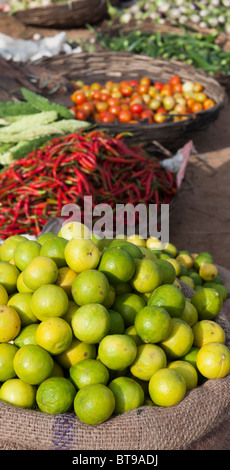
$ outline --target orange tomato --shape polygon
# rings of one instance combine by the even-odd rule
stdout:
[[[196,102],[196,100],[191,107],[191,111],[192,113],[196,113],[202,110],[203,108],[202,104],[200,102]]]
[[[215,104],[214,100],[213,100],[209,98],[207,98],[203,103],[203,108],[206,110],[210,108],[215,106]]]
[[[148,87],[151,85],[151,80],[147,77],[143,77],[142,79],[141,77],[140,84]]]
[[[132,115],[131,111],[127,109],[128,110],[121,110],[118,115],[118,118],[120,122],[127,123],[132,119]]]

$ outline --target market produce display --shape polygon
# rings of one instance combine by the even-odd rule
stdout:
[[[50,102],[47,98],[36,94],[26,89],[22,89],[22,93],[25,101],[17,102],[0,102],[0,165],[5,165],[24,156],[31,151],[39,147],[52,137],[78,131],[78,130],[90,127],[89,122],[79,122],[73,118],[73,115],[68,108],[59,104]]]
[[[164,24],[166,21],[173,25],[179,26],[190,23],[201,28],[206,28],[215,29],[218,31],[223,31],[229,34],[230,32],[230,12],[229,10],[230,4],[229,0],[200,0],[192,2],[188,0],[148,0],[147,2],[144,0],[139,0],[126,9],[120,10],[111,6],[109,10],[111,18],[119,18],[121,24],[126,24],[133,20],[138,23],[139,23],[148,18],[152,20],[154,24]]]
[[[121,30],[118,36],[114,35],[104,34],[95,31],[96,36],[103,48],[115,51],[127,51],[139,54],[145,54],[151,57],[156,58],[161,57],[167,59],[175,59],[193,66],[197,69],[201,69],[211,75],[219,74],[230,75],[230,53],[222,49],[215,41],[217,37],[216,33],[205,34],[184,32],[181,34],[157,31],[153,33],[147,32],[142,32],[138,30],[125,34]]]
[[[25,234],[38,235],[46,222],[53,216],[60,216],[62,207],[66,204],[77,204],[83,208],[83,200],[85,195],[92,195],[92,206],[102,203],[108,203],[114,211],[117,203],[129,202],[133,204],[143,203],[148,204],[154,204],[169,203],[177,192],[176,175],[162,167],[158,159],[144,150],[142,145],[135,145],[125,143],[121,136],[113,137],[101,131],[94,130],[83,133],[74,133],[56,138],[49,142],[39,149],[33,151],[28,155],[12,163],[0,173],[0,238],[5,238],[11,234]]]
[[[203,111],[215,106],[215,102],[212,98],[208,96],[202,84],[189,81],[182,81],[178,74],[170,77],[169,83],[162,83],[162,81],[153,81],[148,77],[144,77],[139,80],[132,80],[116,83],[111,80],[103,84],[95,83],[88,85],[78,81],[72,84],[78,89],[70,96],[75,105],[71,108],[75,113],[76,118],[80,120],[92,120],[93,122],[108,123],[116,121],[123,123],[137,123],[142,120],[146,120],[150,123],[163,123],[166,119],[176,121],[186,119],[188,115]]]
[[[100,248],[89,238],[75,238],[64,224],[58,235],[49,231],[32,242],[21,236],[9,236],[0,247],[0,382],[0,400],[27,409],[36,409],[44,413],[57,414],[72,411],[84,424],[97,425],[116,415],[144,405],[167,407],[176,405],[193,389],[202,385],[205,381],[225,377],[230,371],[230,352],[225,343],[225,332],[216,320],[228,293],[222,282],[210,253],[193,254],[186,250],[180,251],[169,242],[163,249],[159,240],[151,238],[144,240],[139,237],[106,241],[102,238]],[[183,294],[180,279],[195,287],[195,292],[190,300]],[[81,230],[85,227],[78,224],[74,227]]]

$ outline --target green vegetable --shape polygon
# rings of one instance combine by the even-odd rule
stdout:
[[[63,133],[73,133],[79,131],[80,129],[87,128],[91,126],[91,124],[85,121],[70,119],[66,119],[68,120],[61,120],[54,123],[55,127]]]
[[[37,113],[37,109],[30,103],[21,101],[22,102],[17,102],[11,101],[9,102],[0,102],[0,118],[4,118],[8,116],[15,116],[33,114]]]
[[[22,88],[21,91],[25,100],[31,105],[33,105],[37,110],[42,111],[56,111],[59,116],[67,119],[71,119],[73,116],[72,114],[67,107],[64,106],[53,102],[51,102],[46,98],[40,95],[34,93],[29,90]]]
[[[19,120],[17,120],[13,123],[7,126],[6,126],[0,130],[0,141],[4,142],[4,140],[2,140],[6,135],[11,134],[15,134],[28,129],[32,129],[38,126],[48,124],[56,120],[58,116],[56,112],[54,111],[46,111],[48,112],[43,112],[32,115],[24,116]]]

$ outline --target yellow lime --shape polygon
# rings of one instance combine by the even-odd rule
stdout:
[[[113,309],[122,315],[124,322],[126,327],[133,325],[137,313],[146,306],[146,304],[145,300],[141,298],[138,294],[132,293],[126,293],[117,296],[113,305]]]
[[[108,312],[110,316],[110,327],[108,333],[109,334],[120,334],[124,333],[124,331],[125,327],[123,318],[121,314],[111,309],[108,309]]]
[[[87,304],[80,307],[75,313],[72,318],[72,327],[75,337],[86,343],[93,344],[100,342],[104,336],[106,336],[109,330],[110,326],[110,316],[107,309],[103,305],[96,303],[92,304]]]
[[[218,342],[211,342],[204,345],[199,351],[197,355],[197,367],[201,374],[205,377],[209,379],[213,379],[225,377],[230,371],[230,351],[226,345]]]
[[[152,400],[156,405],[166,407],[173,406],[177,404],[184,398],[186,391],[186,384],[183,376],[174,370],[167,368],[162,368],[156,372],[151,378],[149,382],[149,395]]]
[[[153,290],[161,284],[163,279],[162,269],[153,261],[149,259],[140,259],[142,260],[137,259],[135,265],[135,272],[130,282],[132,287],[137,291],[141,293],[151,292]]]
[[[71,326],[72,318],[74,314],[78,309],[79,307],[73,300],[69,300],[69,304],[67,312],[61,317]]]
[[[98,360],[94,359],[85,359],[80,361],[72,366],[69,371],[70,377],[74,385],[79,389],[89,385],[99,383],[107,385],[109,378],[109,372],[105,365]]]
[[[165,340],[160,342],[160,345],[165,352],[167,357],[170,359],[175,359],[180,358],[186,354],[189,351],[193,344],[194,336],[192,328],[185,322],[179,318],[172,318],[172,327],[171,331],[169,335]]]
[[[14,308],[8,306],[2,305],[0,305],[0,342],[5,343],[6,343],[15,339],[17,335],[18,335],[21,328],[21,321],[20,317]]]
[[[36,394],[36,401],[38,406],[41,411],[50,414],[59,414],[64,413],[69,411],[73,408],[73,404],[76,393],[76,390],[73,384],[67,378],[63,377],[50,377],[43,381],[38,387]]]
[[[135,342],[137,346],[138,346],[143,343],[142,339],[138,336],[136,329],[134,325],[130,325],[132,326],[127,327],[124,332],[126,334],[130,336],[131,336],[131,337]]]
[[[188,269],[192,268],[193,266],[193,260],[191,256],[185,253],[180,253],[176,258],[176,259],[179,263],[183,265]]]
[[[158,238],[150,237],[146,240],[146,246],[148,249],[155,250],[162,250],[163,248],[163,246],[161,242]]]
[[[216,266],[214,264],[210,263],[205,263],[200,267],[199,272],[200,277],[205,281],[213,281],[216,277],[218,274],[218,270]]]
[[[163,251],[170,254],[175,258],[177,254],[177,250],[176,246],[169,242],[165,244],[164,243],[164,247]]]
[[[175,270],[176,276],[177,277],[179,277],[181,273],[181,267],[182,265],[174,258],[168,258],[167,261],[168,263],[172,264]]]
[[[37,242],[42,246],[46,241],[51,239],[59,237],[58,236],[58,235],[52,232],[42,233],[37,239]]]
[[[78,273],[89,269],[93,269],[97,267],[100,259],[100,252],[97,246],[89,239],[71,239],[67,244],[65,248],[65,258],[68,266],[74,271]]]
[[[27,293],[17,293],[12,296],[9,300],[7,305],[14,308],[17,312],[20,317],[21,321],[21,325],[24,326],[37,322],[37,317],[33,314],[31,306],[32,296],[34,294],[30,293],[26,292]]]
[[[41,256],[45,256],[50,258],[53,259],[59,269],[67,265],[64,254],[65,248],[68,242],[65,238],[60,237],[56,237],[49,240],[48,240],[42,245],[40,253]]]
[[[194,280],[189,276],[180,276],[179,280],[180,278],[180,282],[181,281],[188,285],[191,289],[194,289],[195,285]]]
[[[137,313],[134,323],[135,328],[138,335],[144,343],[157,343],[166,339],[169,335],[171,331],[172,327],[172,320],[168,312],[164,308],[152,305],[145,307]]]
[[[180,319],[184,321],[190,325],[191,327],[197,323],[198,319],[198,313],[195,307],[190,301],[186,299],[185,302],[185,307],[181,315],[180,314]]]
[[[104,365],[110,369],[115,370],[122,370],[131,365],[135,358],[137,353],[137,347],[135,342],[129,335],[123,334],[115,334],[111,335],[108,335],[103,338],[99,344],[98,351],[98,355],[100,360]]]
[[[141,235],[134,234],[127,238],[127,241],[131,243],[140,247],[144,247],[146,246],[146,242],[143,237],[139,236]]]
[[[67,312],[69,304],[69,300],[64,290],[60,287],[53,284],[48,284],[40,287],[32,294],[31,307],[34,315],[41,321],[46,319],[50,317],[61,317]]]
[[[36,342],[35,335],[39,324],[37,323],[33,323],[31,324],[26,326],[22,328],[20,332],[14,341],[15,345],[20,348],[25,345],[30,344],[34,344],[34,345],[38,344]]]
[[[23,242],[26,241],[26,238],[20,235],[15,235],[8,237],[0,246],[0,260],[3,261],[10,261],[13,259],[14,255],[15,248],[16,248],[18,244]]]
[[[64,319],[56,317],[52,317],[42,321],[38,326],[35,336],[37,344],[47,351],[52,355],[56,355],[61,353],[65,351],[70,345],[72,341],[72,330],[70,326]]]
[[[28,344],[23,346],[19,349],[15,355],[13,363],[16,374],[23,381],[32,385],[36,385],[40,383],[51,375],[54,365],[53,360],[50,354],[41,347],[37,345]]]
[[[145,381],[149,381],[153,374],[158,370],[167,366],[167,359],[165,353],[162,348],[157,345],[153,344],[143,344],[137,347],[137,354],[135,359],[131,365],[130,370],[133,375],[138,378]]]
[[[170,263],[166,260],[162,259],[158,259],[154,262],[160,267],[162,274],[163,278],[162,279],[162,284],[173,284],[176,278],[176,273],[175,268],[172,263]]]
[[[94,344],[88,344],[81,341],[74,337],[69,347],[62,353],[56,356],[55,357],[58,363],[66,369],[68,369],[73,365],[82,360],[90,358],[95,359],[96,357],[96,345]]]
[[[71,293],[72,285],[73,283],[78,274],[67,266],[65,266],[60,268],[59,267],[57,279],[55,284],[62,288],[66,293],[69,299],[72,299],[72,291]]]
[[[199,253],[196,257],[194,261],[194,267],[198,272],[201,266],[207,263],[213,263],[213,261],[212,256],[208,253],[202,252],[204,253]]]
[[[58,234],[58,236],[62,237],[68,240],[84,238],[86,239],[90,239],[91,237],[91,233],[87,226],[79,222],[71,222],[69,223],[64,223]]]
[[[5,381],[15,377],[16,375],[13,365],[14,356],[18,350],[18,347],[13,344],[7,343],[0,343],[0,382],[5,382]]]
[[[133,379],[129,377],[117,377],[109,383],[108,388],[113,392],[115,399],[115,406],[114,413],[116,414],[123,413],[136,408],[144,404],[144,393],[143,389],[139,383]]]
[[[108,280],[104,274],[95,269],[90,269],[82,272],[77,276],[73,282],[72,287],[72,295],[75,302],[80,306],[87,304],[96,303],[103,304],[106,298],[109,293],[109,284]]]
[[[211,288],[203,288],[197,291],[196,291],[191,300],[192,304],[196,307],[198,314],[199,321],[205,319],[210,320],[214,319],[218,314],[222,308],[223,300],[220,294],[215,290]]]
[[[0,305],[7,305],[8,299],[9,297],[7,292],[4,286],[2,285],[0,285]]]
[[[0,261],[0,285],[2,285],[6,290],[8,294],[11,294],[15,292],[17,288],[17,279],[20,273],[20,272],[16,266],[9,263],[8,262]]]
[[[20,293],[28,292],[32,293],[33,291],[26,286],[23,279],[24,272],[21,272],[18,277],[17,280],[17,291]]]
[[[26,286],[33,291],[46,284],[52,284],[56,282],[58,274],[58,269],[56,263],[51,259],[47,257],[42,256],[38,256],[31,261],[23,273],[23,280]]]
[[[41,246],[38,242],[31,240],[26,240],[25,242],[19,243],[15,249],[13,260],[14,258],[14,263],[18,268],[20,271],[24,271],[30,262],[40,254]]]
[[[132,256],[125,250],[119,247],[109,248],[103,252],[101,258],[98,268],[99,271],[104,273],[104,274],[112,285],[117,283],[128,282],[130,281],[135,271],[135,262]]]
[[[35,407],[36,401],[36,387],[30,384],[26,383],[18,378],[10,379],[3,383],[0,390],[0,399],[12,405],[21,407],[27,409],[31,409]]]
[[[193,326],[194,340],[194,346],[200,348],[206,344],[210,342],[219,342],[224,344],[226,339],[225,332],[221,326],[217,323],[213,321],[209,320],[202,320],[198,322]]]
[[[171,317],[179,317],[182,313],[184,309],[185,305],[185,298],[182,292],[175,285],[169,284],[164,285],[160,286],[155,289],[150,296],[148,300],[148,305],[154,305],[163,307],[169,313]]]
[[[106,385],[102,384],[93,384],[82,388],[78,391],[74,400],[74,410],[78,418],[83,422],[90,425],[96,425],[102,423],[111,417],[114,411],[115,405],[115,398],[112,392]]]
[[[186,385],[186,390],[190,390],[196,387],[198,383],[198,376],[197,372],[195,368],[191,363],[181,360],[177,360],[172,362],[168,364],[168,368],[173,369],[184,377]]]

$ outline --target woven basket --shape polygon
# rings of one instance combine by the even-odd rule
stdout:
[[[215,380],[208,380],[198,387],[188,392],[183,400],[175,406],[170,407],[144,406],[110,418],[105,422],[96,426],[85,425],[72,412],[56,415],[51,415],[39,412],[15,407],[3,402],[0,403],[0,450],[7,450],[121,450],[140,450],[228,450],[230,443],[230,397],[229,393],[230,381],[230,374],[224,378]],[[216,320],[224,328],[226,335],[226,345],[230,348],[230,301],[228,298]],[[230,271],[219,267],[220,274],[225,282],[226,288],[230,288]],[[194,292],[185,284],[181,283],[184,294],[191,298]]]
[[[114,122],[110,124],[98,124],[98,128],[106,128],[116,133],[125,132],[133,134],[132,140],[136,142],[142,142],[149,143],[154,140],[165,146],[168,149],[177,149],[188,141],[198,132],[206,128],[217,119],[221,110],[227,101],[227,96],[225,91],[218,82],[203,72],[199,72],[192,67],[174,60],[154,59],[144,55],[140,55],[132,54],[127,52],[123,53],[107,52],[84,53],[65,56],[57,56],[50,59],[45,59],[39,64],[47,67],[47,69],[60,74],[71,80],[82,80],[87,84],[98,82],[102,84],[109,80],[116,82],[120,82],[121,80],[140,79],[144,75],[153,80],[160,80],[166,83],[172,75],[176,74],[180,76],[183,81],[192,79],[203,84],[208,95],[215,100],[216,106],[207,110],[189,116],[187,120],[175,122],[166,121],[160,124],[157,123],[151,124],[142,121],[137,124],[122,124],[118,122]]]
[[[50,5],[42,7],[30,8],[16,12],[14,16],[24,24],[26,25],[44,27],[67,28],[78,28],[83,26],[86,24],[96,24],[106,17],[107,13],[107,7],[106,0],[83,0],[70,1]]]

